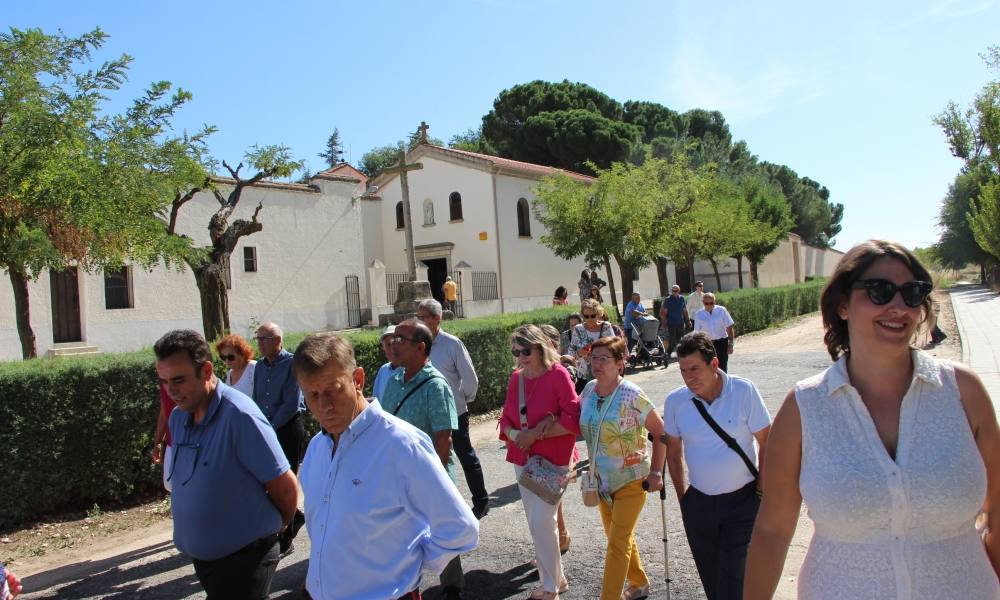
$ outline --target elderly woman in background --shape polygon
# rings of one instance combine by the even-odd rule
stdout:
[[[744,598],[769,599],[774,593],[804,499],[816,528],[798,578],[798,597],[804,600],[833,598],[876,599],[1000,598],[1000,433],[992,403],[979,377],[964,365],[937,360],[912,347],[913,337],[930,312],[931,277],[912,252],[893,242],[870,240],[852,248],[842,257],[820,297],[827,349],[835,363],[822,373],[797,384],[787,396],[774,421],[768,444],[762,503],[754,529],[746,569]],[[975,530],[977,514],[985,518],[985,536]]]
[[[517,478],[531,455],[542,456],[554,465],[568,467],[579,431],[580,404],[568,373],[559,363],[559,356],[544,333],[535,325],[526,325],[515,330],[511,337],[511,350],[519,368],[510,377],[500,424],[500,439],[507,442],[507,461],[513,463]],[[541,586],[533,590],[530,599],[555,600],[569,587],[562,569],[557,529],[557,506],[550,504],[525,487],[518,485],[534,545]],[[521,411],[522,393],[526,412]]]
[[[587,384],[581,396],[580,430],[588,446],[591,471],[597,478],[600,498],[599,509],[608,539],[601,596],[601,600],[631,600],[648,597],[649,581],[643,569],[634,536],[634,532],[647,495],[642,485],[645,480],[649,492],[663,488],[662,472],[666,451],[662,438],[664,431],[663,420],[642,390],[621,376],[626,350],[624,341],[617,337],[605,336],[594,342],[590,352],[590,360],[595,379]],[[651,456],[647,449],[647,431],[653,434],[654,440]]]
[[[570,342],[564,357],[575,361],[577,372],[577,390],[582,391],[584,385],[593,378],[590,362],[590,349],[592,344],[601,337],[616,335],[610,323],[603,320],[604,313],[602,307],[595,299],[585,299],[581,305],[581,314],[584,322],[575,326],[571,331]]]
[[[225,383],[252,398],[254,385],[254,373],[256,362],[253,358],[253,350],[249,343],[242,336],[231,334],[225,336],[216,343],[215,350],[228,368]]]

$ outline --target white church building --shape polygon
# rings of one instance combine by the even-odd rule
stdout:
[[[533,215],[534,189],[544,176],[557,172],[555,168],[421,143],[406,156],[406,164],[419,163],[423,168],[407,172],[418,275],[425,274],[436,297],[447,275],[459,281],[463,317],[523,311],[550,305],[555,288],[561,284],[571,291],[571,302],[578,302],[576,283],[585,265],[583,260],[569,261],[559,258],[538,240],[546,232]],[[404,215],[399,174],[390,172],[371,180],[369,194],[362,200],[365,237],[365,259],[369,267],[369,282],[373,316],[390,311],[397,281],[405,276],[406,266]],[[642,272],[635,288],[646,296],[659,289],[654,270]],[[570,172],[562,172],[581,181],[592,181],[590,177]]]

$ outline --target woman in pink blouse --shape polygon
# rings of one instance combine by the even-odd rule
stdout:
[[[519,368],[511,375],[500,423],[500,439],[507,442],[507,461],[514,464],[515,474],[518,478],[530,455],[538,455],[559,466],[569,466],[579,428],[580,405],[570,375],[559,363],[559,356],[538,326],[526,325],[517,329],[511,336],[512,352]],[[558,600],[559,594],[569,588],[562,571],[557,526],[557,506],[548,503],[523,486],[519,486],[522,500],[536,552],[536,560],[542,585],[533,591],[530,598],[542,600]],[[522,428],[519,393],[523,377],[527,424]]]

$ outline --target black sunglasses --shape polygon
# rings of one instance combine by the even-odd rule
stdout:
[[[236,359],[237,355],[235,354],[220,354],[220,358],[224,361],[232,361]]]
[[[891,281],[879,278],[854,281],[850,289],[864,289],[870,301],[876,305],[884,305],[890,303],[898,290],[904,302],[908,307],[917,308],[924,302],[933,289],[932,283],[921,281],[911,281],[898,286]]]
[[[532,349],[528,348],[526,349],[512,349],[511,352],[514,357],[524,356],[526,357],[531,355]]]

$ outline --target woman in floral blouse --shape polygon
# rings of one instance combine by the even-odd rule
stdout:
[[[631,600],[648,597],[649,581],[643,569],[634,537],[634,531],[646,498],[642,485],[645,480],[651,493],[663,488],[662,473],[666,449],[661,439],[664,432],[663,420],[641,389],[621,376],[626,354],[626,345],[620,338],[607,336],[594,341],[590,350],[590,364],[595,379],[587,384],[581,395],[581,433],[587,443],[592,471],[598,478],[599,508],[608,540],[601,600]],[[647,443],[647,429],[655,439],[650,455]],[[622,591],[627,580],[628,587]]]

